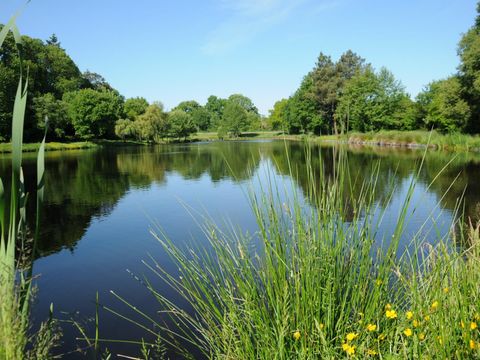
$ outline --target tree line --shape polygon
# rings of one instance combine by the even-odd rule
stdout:
[[[350,50],[342,54],[335,63],[331,57],[321,53],[314,68],[307,74],[294,94],[287,99],[283,99],[275,103],[268,119],[269,127],[292,133],[337,134],[352,131],[363,132],[385,130],[394,130],[435,129],[442,132],[462,132],[476,134],[480,132],[480,1],[477,6],[477,17],[475,23],[462,37],[458,46],[460,64],[455,74],[445,79],[431,82],[413,100],[402,85],[387,68],[376,69],[364,59]]]
[[[20,59],[20,55],[28,72],[28,100],[25,119],[25,137],[27,141],[35,141],[42,137],[48,117],[48,139],[62,141],[100,139],[131,139],[154,142],[172,139],[184,139],[196,131],[218,131],[220,136],[238,136],[242,131],[261,128],[261,117],[252,100],[242,94],[234,94],[225,99],[211,95],[204,107],[194,100],[182,102],[169,112],[165,111],[161,102],[148,103],[145,98],[139,97],[126,99],[100,75],[91,71],[82,72],[62,47],[57,37],[53,35],[46,41],[23,36],[23,43],[19,53],[11,34],[0,51],[0,141],[9,141],[14,98],[18,82]]]
[[[413,100],[400,82],[387,68],[376,69],[364,59],[349,49],[336,61],[321,52],[314,67],[307,75],[293,95],[276,102],[267,119],[262,117],[252,100],[242,94],[234,94],[225,99],[211,95],[203,106],[194,100],[181,102],[168,113],[160,102],[149,103],[142,97],[126,99],[99,74],[88,71],[82,73],[54,35],[45,41],[24,36],[21,55],[28,70],[28,99],[25,121],[25,137],[28,142],[38,140],[45,129],[45,119],[48,118],[48,140],[131,139],[152,142],[186,138],[196,131],[216,131],[220,138],[240,135],[242,131],[263,129],[280,130],[290,133],[337,134],[353,131],[435,129],[442,132],[462,132],[476,134],[480,132],[480,15],[477,16],[475,23],[462,37],[458,46],[460,64],[456,73],[445,79],[431,82]],[[14,97],[17,88],[20,58],[13,36],[9,35],[0,51],[0,141],[9,141]],[[476,9],[480,14],[480,2]]]

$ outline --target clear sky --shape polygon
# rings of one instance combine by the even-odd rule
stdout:
[[[294,93],[302,78],[314,65],[320,51],[330,55],[336,60],[343,51],[352,49],[377,68],[384,66],[391,70],[404,85],[409,93],[414,96],[430,81],[446,77],[455,72],[458,62],[456,47],[461,34],[472,25],[476,14],[476,0],[135,0],[33,0],[26,8],[18,23],[22,34],[45,39],[55,32],[62,45],[83,71],[88,70],[100,73],[126,97],[143,96],[150,101],[161,100],[168,110],[183,100],[194,99],[203,104],[211,93],[224,98],[233,93],[241,93],[250,97],[264,115],[275,102]],[[23,2],[15,0],[0,0],[0,22],[5,22]]]

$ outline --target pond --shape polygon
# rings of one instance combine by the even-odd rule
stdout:
[[[80,334],[70,321],[78,321],[93,337],[94,331],[95,299],[98,291],[100,303],[126,315],[131,315],[127,308],[109,292],[114,291],[155,317],[160,308],[141,283],[132,274],[141,277],[146,274],[155,285],[156,280],[140,261],[151,256],[172,272],[176,271],[150,232],[157,224],[176,244],[201,243],[206,240],[197,221],[204,215],[221,224],[237,226],[245,232],[256,233],[256,224],[248,198],[249,189],[259,191],[271,182],[294,187],[301,195],[306,191],[305,162],[305,148],[301,143],[276,141],[246,141],[242,142],[220,142],[154,146],[113,147],[91,150],[48,153],[46,159],[46,185],[39,252],[34,265],[37,289],[33,311],[34,325],[47,318],[50,303],[54,303],[55,315],[63,320],[63,344],[56,352],[66,354],[64,358],[83,358],[75,350],[85,344],[75,340]],[[475,222],[480,216],[480,190],[477,184],[480,177],[480,156],[473,154],[453,154],[431,151],[426,156],[413,197],[411,212],[405,229],[403,246],[407,246],[409,239],[420,229],[427,240],[449,233],[459,199],[464,195],[464,213]],[[390,236],[412,179],[422,160],[424,151],[386,148],[343,148],[314,146],[311,152],[313,166],[331,172],[339,152],[346,153],[348,174],[359,182],[371,176],[374,167],[379,166],[375,199],[384,213],[378,237],[385,240]],[[100,338],[126,340],[151,339],[145,331],[105,311],[100,311]],[[33,154],[25,154],[24,170],[27,181],[35,178],[35,160]],[[137,348],[129,344],[107,344],[113,352],[134,356]],[[0,157],[0,173],[4,179],[9,172],[9,156]],[[290,181],[287,151],[295,177]],[[31,192],[33,180],[26,183]],[[159,289],[169,295],[170,289]],[[385,202],[393,188],[391,199]],[[33,213],[33,201],[28,212]]]

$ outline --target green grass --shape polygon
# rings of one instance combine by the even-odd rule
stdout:
[[[432,148],[441,150],[458,151],[480,151],[480,137],[477,135],[470,135],[457,133],[451,134],[442,134],[435,131],[430,132],[428,131],[417,130],[415,131],[383,131],[368,133],[351,133],[341,136],[322,136],[319,140],[341,141],[366,145],[397,146],[426,146],[427,144]]]
[[[152,232],[174,264],[180,273],[172,274],[152,257],[144,263],[154,276],[158,277],[189,305],[188,310],[156,288],[146,278],[142,281],[153,296],[158,300],[160,319],[151,317],[119,294],[112,294],[143,318],[143,322],[129,320],[176,349],[182,355],[191,357],[183,345],[188,343],[196,347],[209,359],[337,359],[355,356],[361,358],[475,359],[480,357],[480,333],[476,326],[480,324],[480,249],[479,228],[471,226],[469,230],[451,234],[450,238],[440,238],[430,246],[420,232],[412,235],[409,253],[399,250],[400,239],[411,215],[409,211],[416,182],[415,175],[403,200],[394,231],[382,247],[374,241],[379,224],[372,215],[377,208],[374,199],[378,166],[366,172],[370,176],[359,183],[355,174],[348,174],[345,154],[340,150],[332,176],[326,176],[321,169],[307,168],[310,187],[304,196],[312,208],[304,206],[300,194],[295,192],[285,201],[281,184],[267,183],[261,191],[250,191],[252,210],[256,217],[259,231],[253,236],[235,228],[226,231],[207,218],[195,216],[203,229],[209,245],[199,246],[194,243],[187,249],[177,246],[159,229]],[[384,201],[391,202],[394,188]],[[311,165],[311,154],[307,153],[307,163]]]
[[[91,142],[79,142],[69,143],[51,142],[45,144],[45,151],[59,151],[74,150],[95,148],[99,146],[98,144]],[[40,147],[41,143],[30,143],[28,144],[23,144],[22,151],[25,152],[38,152]],[[0,153],[12,153],[12,143],[0,143]]]

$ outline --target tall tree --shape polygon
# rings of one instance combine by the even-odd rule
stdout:
[[[459,78],[462,89],[463,97],[470,108],[470,118],[466,130],[472,133],[480,133],[480,1],[477,5],[477,17],[474,26],[465,33],[461,39],[458,48],[458,52],[461,62],[459,68]]]

